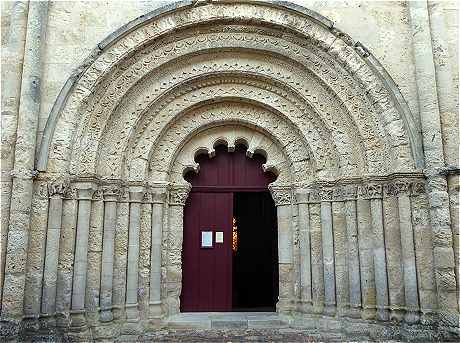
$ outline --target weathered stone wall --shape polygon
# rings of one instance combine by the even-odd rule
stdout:
[[[164,318],[179,311],[183,207],[189,190],[182,177],[184,170],[199,170],[193,159],[198,150],[212,156],[215,140],[225,141],[230,150],[240,139],[248,146],[249,155],[262,152],[267,158],[266,169],[278,173],[278,180],[269,188],[278,207],[280,291],[279,312],[290,317],[294,325],[308,327],[314,319],[324,315],[332,327],[341,316],[363,320],[366,330],[380,330],[391,320],[397,323],[392,337],[399,338],[404,324],[440,339],[454,333],[459,311],[458,283],[459,248],[458,73],[458,15],[456,2],[426,2],[306,1],[296,2],[328,18],[332,23],[312,12],[289,11],[279,5],[236,5],[230,10],[217,2],[200,1],[159,17],[154,26],[139,19],[139,27],[120,36],[113,32],[133,19],[171,2],[34,2],[2,3],[3,90],[2,99],[2,334],[7,336],[57,327],[78,337],[112,337],[161,326]],[[229,28],[221,22],[208,26],[214,11],[237,25]],[[96,46],[111,33],[114,43]],[[179,27],[187,21],[191,28]],[[263,22],[268,19],[276,29]]]

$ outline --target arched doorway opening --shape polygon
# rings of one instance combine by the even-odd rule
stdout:
[[[182,255],[183,266],[182,275],[181,312],[240,311],[275,311],[278,297],[278,257],[276,211],[275,204],[268,190],[268,185],[277,179],[272,172],[264,172],[262,168],[265,158],[259,154],[255,154],[249,159],[245,145],[238,143],[232,152],[223,145],[216,146],[215,157],[211,159],[203,154],[196,156],[201,171],[197,174],[189,171],[184,178],[193,185],[184,209],[184,233]]]

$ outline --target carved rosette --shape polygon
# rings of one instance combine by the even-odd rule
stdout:
[[[178,186],[172,186],[169,191],[169,205],[185,206],[185,203],[188,197],[188,195],[191,189],[191,185],[182,185]]]
[[[279,187],[273,186],[269,186],[269,189],[276,206],[284,206],[292,204],[294,199],[293,200],[292,189],[289,187],[285,187],[281,186]]]

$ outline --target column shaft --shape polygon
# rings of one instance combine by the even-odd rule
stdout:
[[[50,190],[51,195],[50,200],[48,218],[48,227],[46,239],[46,244],[43,288],[42,305],[42,312],[49,315],[53,315],[56,310],[56,299],[57,277],[60,238],[62,222],[62,218],[63,202],[62,198],[64,191],[64,187],[60,188],[61,185],[51,185]],[[56,194],[53,194],[56,190],[60,192]]]
[[[299,233],[300,265],[301,296],[301,301],[302,301],[304,310],[309,311],[312,304],[311,270],[310,240],[310,224],[308,200],[308,192],[298,190],[296,195],[298,201],[298,217]]]
[[[418,313],[419,305],[418,293],[417,276],[415,258],[414,235],[412,226],[410,197],[406,194],[403,193],[398,196],[399,215],[401,235],[401,243],[403,247],[402,252],[402,262],[404,274],[405,295],[406,311],[405,320],[410,323],[414,323],[418,321],[419,317]]]
[[[326,308],[325,309],[326,314],[334,315],[335,311],[336,300],[335,293],[335,276],[334,253],[334,247],[332,223],[331,203],[328,201],[322,201],[320,206],[322,239],[323,260],[324,274],[325,304]]]
[[[13,5],[7,45],[3,57],[8,61],[2,65],[2,90],[1,135],[1,139],[2,143],[1,148],[1,187],[2,191],[1,212],[1,234],[0,238],[1,242],[0,251],[0,304],[2,303],[3,283],[5,266],[10,205],[12,185],[12,179],[10,173],[13,167],[16,135],[20,99],[22,70],[23,66],[25,41],[26,37],[28,8],[28,1],[17,1]]]
[[[369,200],[363,199],[357,199],[357,209],[359,241],[360,265],[361,279],[362,301],[363,310],[362,315],[362,319],[375,319],[375,310],[376,300],[374,274],[372,231],[371,215],[370,210],[370,204]]]
[[[101,278],[100,307],[101,312],[100,317],[100,321],[109,321],[113,319],[112,308],[113,277],[115,233],[116,222],[117,218],[117,205],[118,189],[111,187],[104,189],[104,224],[102,261]]]
[[[360,268],[357,222],[356,203],[354,200],[345,201],[345,210],[346,230],[348,245],[347,253],[348,267],[349,293],[350,297],[351,315],[355,317],[360,315],[359,314],[358,310],[360,310],[362,305],[361,302],[361,291]]]
[[[78,204],[77,227],[74,264],[74,271],[72,293],[72,312],[75,314],[72,319],[72,326],[79,326],[84,324],[84,318],[78,315],[84,313],[85,307],[85,299],[87,272],[88,252],[88,242],[91,211],[92,200],[92,196],[95,190],[93,185],[84,184],[82,185],[77,185],[78,189],[78,195],[79,199]]]
[[[339,315],[343,315],[347,313],[350,304],[348,275],[347,252],[348,251],[346,226],[345,209],[344,201],[332,202],[332,221],[334,240],[335,266],[336,291],[337,303],[337,310],[339,311]]]
[[[150,318],[157,318],[162,316],[161,303],[161,269],[162,261],[161,257],[162,253],[161,249],[163,236],[163,211],[166,189],[162,191],[154,192],[153,195],[152,214],[151,221],[151,263],[150,286]]]
[[[382,199],[371,199],[370,202],[372,219],[374,254],[374,261],[375,283],[376,291],[377,313],[377,319],[382,320],[389,320],[388,305],[388,288],[387,271],[386,258],[384,232],[382,206]],[[381,185],[380,187],[380,196],[381,194]]]
[[[45,39],[48,11],[48,2],[30,2],[27,28],[19,110],[16,145],[15,151],[12,189],[16,189],[11,198],[10,216],[7,245],[5,276],[2,299],[2,318],[6,319],[17,320],[21,318],[23,311],[25,284],[25,275],[29,234],[30,219],[34,169],[35,149],[40,108],[40,89],[42,57],[42,43]]]

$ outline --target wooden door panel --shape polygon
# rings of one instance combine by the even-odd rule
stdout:
[[[182,312],[195,311],[230,311],[232,306],[232,275],[231,242],[230,238],[233,207],[233,193],[203,193],[191,192],[184,211],[183,279],[183,288],[181,298],[181,308]],[[213,238],[214,246],[210,248],[201,248],[201,230],[208,230],[213,231]],[[224,231],[224,243],[215,243],[215,231]]]

